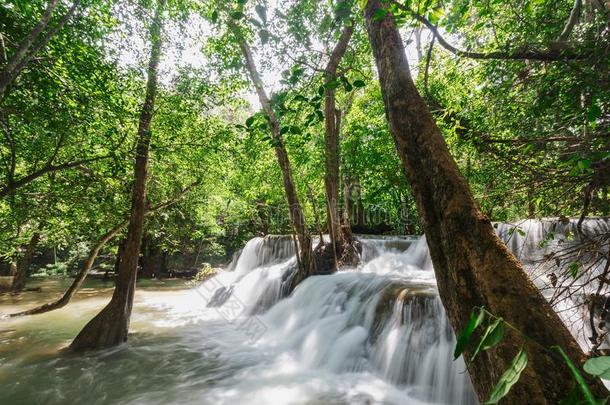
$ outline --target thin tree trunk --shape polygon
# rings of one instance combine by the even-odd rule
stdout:
[[[110,240],[119,233],[122,228],[129,223],[127,219],[111,229],[96,242],[90,251],[86,261],[71,285],[60,298],[55,301],[24,311],[17,313],[10,314],[9,317],[14,317],[44,313],[61,308],[68,304],[76,292],[82,285],[93,265],[102,247]],[[146,211],[145,215],[149,215],[173,204],[201,182],[197,181],[182,190],[173,198]],[[123,255],[124,247],[124,241],[120,241],[117,259]],[[164,253],[162,270],[165,271],[165,266],[167,257]],[[106,272],[103,278],[108,278],[108,273]],[[117,270],[119,266],[120,260],[117,260]]]
[[[300,258],[301,268],[293,282],[293,287],[307,277],[314,274],[314,265],[311,238],[307,228],[304,216],[293,179],[292,172],[287,151],[284,145],[280,130],[280,123],[272,108],[256,66],[249,46],[245,39],[234,24],[230,22],[230,26],[239,43],[250,78],[257,92],[259,100],[263,108],[269,119],[269,123],[275,147],[275,151],[282,174],[284,188],[289,208],[292,225],[296,233],[300,247]]]
[[[92,248],[86,260],[74,281],[61,297],[53,302],[47,303],[32,309],[8,315],[11,317],[15,317],[45,313],[57,309],[61,308],[67,305],[76,292],[81,286],[93,265],[101,248],[121,230],[128,222],[124,221],[110,230],[99,239]]]
[[[506,403],[555,404],[567,397],[573,387],[573,380],[569,370],[562,360],[532,342],[538,342],[545,346],[557,345],[563,348],[576,364],[582,364],[585,358],[580,348],[561,320],[528,277],[520,264],[497,236],[489,220],[481,213],[456,165],[432,116],[411,78],[403,44],[391,13],[376,21],[375,12],[383,7],[380,0],[369,0],[365,12],[368,34],[375,57],[389,126],[414,195],[434,265],[439,293],[454,330],[459,332],[466,326],[473,308],[483,306],[492,313],[502,317],[533,340],[524,339],[510,330],[499,345],[478,355],[468,368],[477,394],[482,401],[487,400],[494,386],[522,345],[526,350],[530,360],[519,381],[508,394]],[[598,381],[590,380],[594,392],[601,393],[605,391]],[[466,361],[471,360],[472,348],[465,352]]]
[[[0,74],[0,100],[4,95],[6,90],[32,59],[49,41],[67,22],[72,17],[81,1],[76,0],[65,15],[61,19],[56,26],[39,39],[43,30],[47,27],[54,9],[57,4],[57,0],[51,0],[48,5],[40,21],[24,39],[15,53],[10,59]],[[34,44],[38,40],[38,43]]]
[[[138,255],[143,231],[144,219],[146,208],[146,185],[151,134],[150,126],[154,110],[154,105],[157,86],[157,74],[161,51],[161,31],[163,15],[167,0],[159,0],[154,18],[150,30],[152,47],[150,60],[148,68],[148,77],[146,94],[140,117],[134,174],[135,180],[132,192],[131,214],[129,222],[124,252],[121,258],[116,286],[110,303],[94,318],[86,325],[72,343],[70,347],[74,350],[98,349],[118,345],[127,340],[127,336],[132,308],[137,273]]]
[[[25,287],[27,278],[27,273],[36,252],[36,248],[41,239],[41,230],[42,226],[39,227],[32,235],[26,247],[24,254],[16,263],[16,271],[12,283],[11,290],[14,292],[22,291]]]
[[[333,50],[325,70],[325,105],[324,109],[325,121],[325,185],[327,204],[327,221],[336,267],[338,263],[337,255],[342,255],[344,242],[341,227],[341,221],[339,213],[339,149],[340,145],[339,136],[341,112],[336,109],[335,87],[331,84],[337,79],[337,69],[346,51],[353,32],[353,24],[344,27],[340,37]]]
[[[39,35],[47,26],[57,5],[57,0],[50,0],[40,20],[32,29],[20,43],[18,48],[8,61],[0,73],[0,97],[2,96],[6,88],[10,84],[13,72],[16,68],[27,55],[30,48]]]

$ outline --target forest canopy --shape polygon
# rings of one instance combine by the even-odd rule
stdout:
[[[292,232],[267,116],[255,95],[235,36],[235,26],[248,42],[269,93],[271,106],[281,122],[281,135],[289,156],[307,225],[314,234],[326,231],[324,180],[324,91],[333,90],[341,121],[339,130],[341,179],[340,205],[348,199],[355,231],[403,234],[420,232],[418,216],[388,129],[373,61],[358,5],[349,1],[256,2],[169,1],[164,29],[157,103],[153,120],[147,205],[163,204],[188,188],[188,192],[162,210],[150,213],[145,226],[145,239],[167,254],[197,252],[208,261],[222,262],[253,235]],[[578,2],[578,19],[573,18],[575,3],[532,0],[517,3],[464,1],[389,3],[400,29],[418,88],[430,107],[452,153],[483,211],[495,222],[530,217],[608,215],[609,120],[607,7],[597,0]],[[0,245],[5,271],[24,256],[33,239],[38,254],[54,250],[59,257],[47,271],[60,272],[72,267],[100,236],[128,216],[138,111],[144,96],[148,48],[147,29],[154,14],[155,2],[61,1],[5,1],[0,9],[1,55],[7,67],[21,43],[55,4],[44,30],[29,50],[26,60],[1,91],[1,128]],[[325,67],[344,26],[352,26],[353,34],[332,80],[326,80]],[[104,249],[110,253],[116,250],[121,237],[113,239]]]

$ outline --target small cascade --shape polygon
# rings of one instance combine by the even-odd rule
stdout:
[[[230,363],[234,358],[259,359],[260,367],[244,366],[223,388],[209,392],[210,398],[222,403],[271,403],[282,391],[288,398],[303,397],[290,403],[478,404],[463,359],[453,360],[455,338],[438,295],[432,264],[425,237],[361,237],[362,262],[356,269],[347,269],[333,274],[310,277],[300,284],[289,297],[282,298],[282,283],[296,268],[294,244],[289,236],[254,238],[245,247],[231,268],[198,287],[212,292],[208,305],[223,315],[236,306],[241,307],[236,319],[229,320],[231,325],[256,324],[260,330],[253,340],[251,335],[237,336],[222,329],[222,338],[231,348],[220,350]],[[575,220],[530,220],[517,223],[495,225],[499,235],[523,262],[528,273],[549,301],[555,297],[556,288],[549,288],[548,273],[557,272],[557,260],[549,260],[555,252],[579,243]],[[581,291],[555,307],[585,349],[588,331],[583,321],[583,304],[587,291]],[[582,228],[588,239],[610,231],[610,222],[606,220],[587,220]],[[243,346],[238,355],[231,352],[235,344]],[[590,271],[598,275],[605,261]],[[572,260],[568,254],[561,260]]]
[[[578,218],[544,218],[540,220],[530,219],[509,223],[495,223],[497,233],[519,260],[526,263],[533,263],[542,259],[550,252],[556,251],[581,239],[577,228]],[[583,221],[582,231],[587,238],[610,233],[610,218],[590,218]]]
[[[564,218],[554,219],[546,218],[541,220],[529,219],[511,223],[499,223],[495,225],[498,234],[524,266],[527,273],[545,297],[549,301],[585,351],[589,351],[593,347],[590,338],[592,333],[588,307],[591,297],[599,295],[605,297],[610,293],[610,287],[604,283],[601,287],[598,279],[604,272],[610,239],[610,218],[590,218],[583,221],[581,234],[577,228],[578,218]],[[597,304],[595,324],[600,323],[599,308],[602,303]],[[601,348],[610,348],[610,340],[606,340]],[[610,319],[605,319],[606,324]]]
[[[220,307],[232,298],[241,303],[248,309],[248,313],[255,313],[266,309],[281,297],[282,277],[287,273],[296,269],[295,245],[291,235],[270,235],[263,237],[257,237],[250,240],[239,255],[229,266],[230,271],[224,271],[203,285],[204,289],[214,290],[207,303],[208,307]]]
[[[247,323],[251,317],[266,331],[255,341],[256,348],[272,355],[273,367],[281,369],[290,363],[292,372],[308,374],[315,370],[343,377],[369,375],[397,390],[397,399],[386,403],[409,404],[476,404],[477,401],[462,359],[454,362],[452,356],[455,340],[436,291],[434,275],[424,238],[409,237],[395,238],[362,238],[363,262],[358,268],[327,275],[311,277],[302,282],[289,297],[280,300],[281,281],[297,266],[292,247],[285,237],[255,238],[246,245],[232,272],[225,272],[199,287],[209,290],[215,283],[219,284],[208,306],[215,305],[221,311],[237,302],[244,306],[242,322]],[[377,403],[375,397],[360,392],[357,403]],[[214,302],[220,291],[227,292],[230,287],[231,300]],[[331,394],[319,392],[319,401]],[[336,403],[349,403],[348,396]],[[239,381],[248,386],[255,382]]]

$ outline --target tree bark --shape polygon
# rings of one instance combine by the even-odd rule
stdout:
[[[337,69],[346,51],[353,32],[353,24],[344,27],[340,37],[333,50],[325,70],[325,104],[324,108],[325,122],[325,187],[327,203],[327,219],[328,229],[335,257],[335,265],[339,264],[337,256],[342,254],[344,242],[341,226],[341,220],[339,212],[339,182],[340,176],[339,171],[339,149],[340,145],[339,138],[341,112],[337,110],[336,105],[335,88],[330,84],[337,79]]]
[[[26,247],[24,254],[16,263],[16,271],[12,282],[11,289],[14,292],[20,292],[25,288],[27,277],[27,273],[36,252],[36,248],[41,239],[41,230],[42,226],[39,227],[32,235]]]
[[[140,265],[140,277],[151,278],[160,277],[165,272],[167,256],[165,252],[158,246],[150,235],[146,234],[143,238],[141,246]]]
[[[20,178],[16,180],[13,178],[14,172],[10,173],[9,180],[6,185],[2,186],[0,189],[0,199],[5,197],[13,193],[18,189],[31,183],[46,174],[77,167],[87,163],[109,158],[109,156],[101,156],[90,158],[77,160],[60,164],[53,164],[51,159],[44,167]]]
[[[234,23],[230,22],[230,27],[237,39],[241,48],[248,73],[257,93],[260,102],[268,118],[277,158],[282,174],[284,188],[289,208],[292,225],[296,233],[300,247],[300,268],[292,284],[294,286],[307,277],[314,274],[314,266],[311,237],[308,231],[302,209],[292,175],[292,171],[287,151],[284,144],[280,131],[281,130],[280,123],[274,112],[265,90],[252,55],[249,45]]]
[[[167,0],[159,0],[153,22],[150,28],[151,43],[152,43],[145,100],[141,111],[139,123],[134,171],[135,180],[132,192],[131,212],[126,239],[125,247],[120,263],[116,286],[110,303],[94,318],[87,324],[71,344],[71,349],[78,351],[90,349],[97,349],[114,346],[122,343],[127,340],[127,336],[132,308],[137,273],[138,255],[142,237],[146,204],[146,185],[151,134],[150,127],[153,114],[157,85],[157,74],[161,51],[161,31],[164,11]]]
[[[388,13],[377,21],[373,16],[377,10],[384,7],[379,0],[369,0],[365,12],[368,34],[376,61],[389,127],[413,192],[434,265],[439,293],[454,330],[459,332],[466,326],[473,308],[483,306],[489,311],[503,318],[531,339],[525,339],[510,330],[499,345],[478,355],[469,367],[472,382],[481,401],[487,400],[494,386],[522,345],[526,350],[530,360],[519,381],[510,391],[505,403],[555,404],[567,397],[573,387],[573,380],[569,370],[561,359],[537,345],[562,347],[576,364],[582,364],[585,357],[575,340],[557,315],[525,273],[522,267],[497,236],[491,223],[481,212],[457,167],[431,114],[416,88],[411,77],[403,45],[392,15]],[[605,391],[599,380],[589,380],[594,392],[600,394]],[[471,359],[473,347],[464,353],[467,362]]]

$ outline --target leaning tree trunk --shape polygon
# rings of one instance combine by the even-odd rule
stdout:
[[[45,313],[61,308],[68,304],[71,299],[81,286],[87,276],[95,261],[101,248],[121,230],[126,224],[126,222],[122,222],[110,230],[99,239],[94,245],[90,251],[88,257],[71,285],[60,298],[52,302],[44,304],[28,310],[16,313],[10,314],[9,317],[15,317]]]
[[[288,155],[280,131],[281,130],[280,123],[274,112],[255,64],[250,48],[248,44],[235,25],[231,22],[231,29],[237,38],[244,57],[247,70],[258,95],[259,100],[264,110],[268,117],[277,158],[282,174],[284,188],[289,208],[292,225],[296,233],[300,247],[300,268],[293,280],[291,289],[304,279],[314,273],[314,264],[311,237],[308,231],[294,182]]]
[[[159,0],[154,18],[150,30],[152,47],[150,60],[148,68],[148,77],[146,95],[140,116],[134,173],[135,180],[132,192],[131,212],[124,249],[120,262],[116,285],[111,301],[101,312],[86,325],[72,343],[70,347],[75,350],[98,349],[117,345],[127,340],[127,336],[132,308],[137,273],[138,255],[142,237],[146,204],[146,187],[149,153],[151,137],[150,126],[154,110],[154,104],[157,87],[157,73],[161,50],[161,36],[162,16],[167,0]]]
[[[529,362],[520,380],[507,395],[506,403],[555,404],[567,397],[573,387],[573,380],[568,369],[561,359],[542,349],[533,342],[537,342],[545,346],[557,345],[563,348],[574,362],[581,365],[585,358],[580,348],[561,320],[528,277],[520,264],[497,236],[491,223],[481,212],[457,167],[431,114],[412,81],[403,45],[393,17],[389,12],[382,18],[373,18],[383,6],[380,0],[369,0],[365,12],[368,34],[376,61],[389,127],[413,192],[434,265],[439,293],[451,323],[455,331],[463,330],[474,307],[483,306],[492,313],[502,317],[533,340],[524,339],[509,331],[501,344],[477,356],[469,368],[473,384],[480,400],[487,400],[494,385],[522,346],[527,350]],[[604,391],[599,381],[590,381],[595,391],[600,393]],[[472,349],[465,352],[466,361],[472,358]]]
[[[325,187],[327,203],[327,223],[333,251],[335,266],[339,265],[339,257],[343,256],[344,246],[347,241],[351,247],[351,235],[348,229],[342,229],[339,211],[339,150],[340,144],[339,140],[341,112],[336,107],[335,87],[332,83],[337,80],[337,69],[346,51],[353,32],[353,24],[345,26],[338,41],[333,50],[325,69],[325,103],[324,107],[325,125]]]
[[[16,270],[14,274],[11,289],[14,292],[20,292],[25,288],[27,277],[27,273],[36,252],[36,248],[41,238],[40,230],[42,226],[35,230],[26,247],[24,254],[16,263]]]
[[[98,239],[91,249],[87,258],[71,285],[64,293],[61,297],[56,300],[31,309],[7,315],[10,317],[16,317],[46,313],[63,307],[67,305],[82,285],[93,265],[100,251],[107,242],[113,238],[129,223],[127,219],[116,225]],[[198,180],[182,190],[175,196],[171,199],[163,203],[157,205],[147,210],[144,215],[149,215],[157,211],[165,208],[173,204],[177,201],[194,187],[199,184]],[[119,243],[119,251],[117,258],[123,255],[124,240]],[[104,278],[109,277],[106,271]]]

